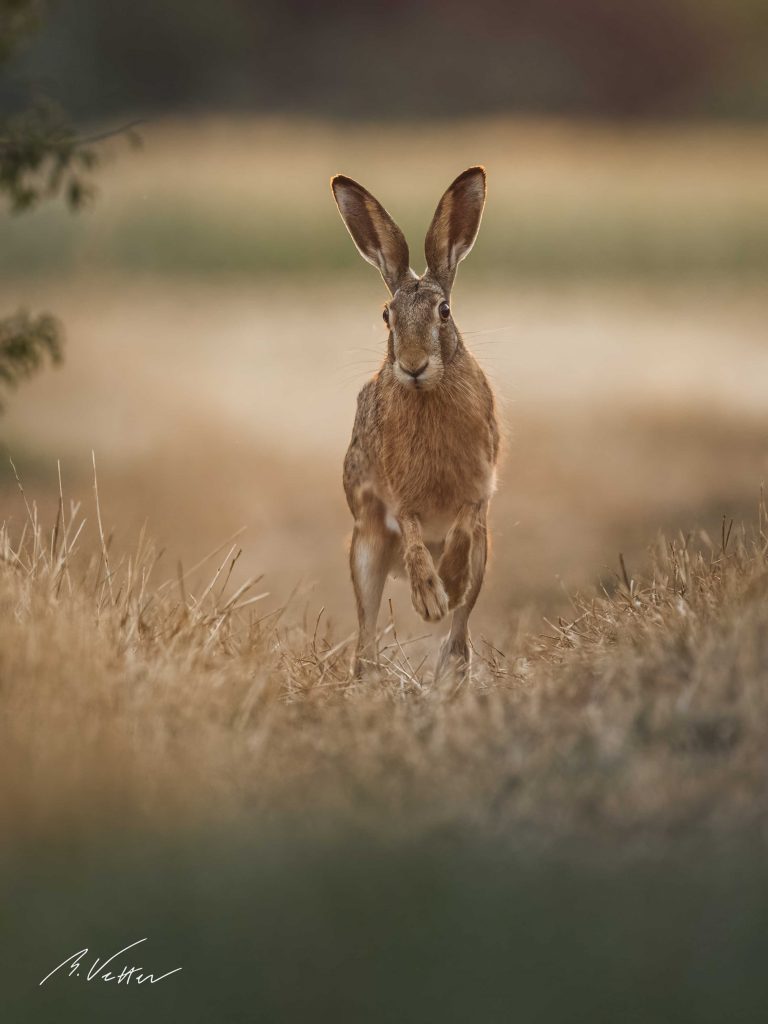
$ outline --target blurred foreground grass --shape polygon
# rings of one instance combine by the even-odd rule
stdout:
[[[194,274],[256,274],[332,272],[357,266],[358,258],[338,221],[327,186],[330,175],[340,170],[364,181],[407,231],[415,267],[421,269],[423,235],[439,195],[456,173],[473,162],[488,165],[490,203],[480,239],[466,272],[471,275],[680,278],[728,274],[752,279],[768,270],[768,131],[708,125],[631,129],[597,125],[496,120],[397,126],[243,119],[148,125],[144,131],[145,149],[132,153],[113,146],[116,160],[101,177],[102,195],[92,212],[76,219],[49,207],[23,219],[1,218],[0,271],[7,275],[60,272],[91,267],[112,272]]]
[[[652,576],[625,579],[614,594],[577,597],[571,619],[552,624],[550,637],[521,635],[506,654],[480,645],[472,682],[435,684],[390,627],[382,633],[384,676],[376,686],[353,684],[347,673],[348,644],[325,628],[266,612],[254,586],[230,588],[231,549],[206,584],[191,576],[152,582],[158,556],[144,535],[131,557],[118,558],[63,505],[53,530],[43,530],[32,505],[25,537],[0,536],[0,666],[5,714],[0,722],[2,943],[0,974],[5,1012],[12,1021],[155,1020],[378,1021],[630,1021],[675,1024],[761,1020],[767,994],[768,872],[765,868],[768,542],[764,509],[754,529],[725,529],[719,538],[659,544]],[[84,980],[92,962],[147,937],[139,955],[120,958],[159,974],[181,965],[182,973],[142,989]],[[41,989],[38,982],[58,964],[87,947],[80,977],[59,972]]]
[[[12,1022],[185,1021],[201,1024],[249,1020],[273,1024],[328,1022],[480,1024],[580,1024],[584,1021],[641,1024],[759,1024],[768,998],[768,877],[763,854],[743,843],[706,849],[694,842],[663,858],[651,850],[617,858],[598,848],[542,853],[472,836],[377,842],[355,834],[334,842],[299,831],[278,840],[251,826],[234,831],[186,832],[165,840],[144,836],[118,843],[101,840],[75,852],[67,846],[35,850],[21,863],[0,862],[3,908],[0,931],[4,954],[0,969],[5,1019]],[[124,959],[160,973],[181,966],[183,971],[150,988],[85,981],[83,975],[97,956],[103,958],[146,936],[148,941]],[[40,989],[37,983],[64,958],[87,946],[81,977],[54,976]]]

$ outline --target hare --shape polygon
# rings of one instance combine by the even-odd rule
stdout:
[[[488,544],[487,509],[494,490],[499,443],[494,394],[481,368],[465,346],[452,316],[450,298],[458,264],[470,252],[478,232],[486,196],[486,172],[479,166],[467,169],[455,179],[440,200],[425,239],[426,272],[420,277],[410,268],[409,250],[402,232],[379,202],[363,186],[343,175],[333,177],[331,187],[342,218],[361,256],[379,270],[391,296],[382,313],[388,330],[387,353],[380,369],[359,393],[351,441],[345,458],[343,481],[348,504],[354,519],[349,562],[360,624],[352,671],[358,679],[377,667],[376,624],[386,577],[405,566],[415,610],[428,622],[438,622],[452,609],[452,625],[439,654],[436,677],[449,670],[467,674],[470,662],[468,620],[483,584]]]

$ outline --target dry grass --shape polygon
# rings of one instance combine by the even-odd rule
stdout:
[[[662,835],[699,825],[723,830],[765,819],[764,741],[768,720],[764,680],[768,662],[768,549],[764,510],[754,534],[725,525],[722,536],[658,540],[652,574],[640,581],[620,573],[614,591],[575,599],[571,618],[550,624],[550,635],[519,635],[506,653],[478,644],[472,682],[436,688],[426,667],[390,622],[381,635],[386,672],[380,685],[353,685],[348,677],[349,639],[326,630],[322,619],[302,623],[292,607],[271,608],[258,579],[230,584],[239,549],[228,542],[198,566],[160,581],[153,546],[141,536],[132,554],[120,558],[110,550],[95,492],[90,525],[62,497],[54,528],[43,529],[36,506],[25,498],[28,525],[14,538],[5,527],[0,538],[0,670],[4,708],[0,733],[3,828],[21,835],[80,822],[167,825],[245,815],[266,822],[288,815],[320,824],[341,821],[377,830],[472,828],[546,837],[624,833]]]
[[[758,749],[765,725],[760,700],[762,539],[707,543],[698,531],[688,547],[646,549],[656,534],[691,527],[717,534],[722,516],[747,519],[766,471],[766,294],[745,276],[764,265],[766,134],[762,129],[662,128],[626,133],[600,126],[503,122],[384,127],[215,120],[147,126],[145,150],[123,154],[105,169],[95,210],[65,226],[51,209],[9,225],[2,307],[52,308],[68,326],[63,369],[42,374],[8,402],[2,437],[40,511],[29,518],[5,459],[0,460],[0,519],[5,520],[1,623],[3,817],[20,832],[83,819],[169,822],[223,815],[343,817],[378,829],[470,824],[524,832],[664,831],[692,822],[723,823],[763,813]],[[351,523],[338,479],[358,389],[383,355],[382,283],[357,257],[328,197],[327,176],[341,169],[369,183],[411,230],[414,254],[440,189],[461,166],[486,161],[493,185],[482,234],[454,294],[458,322],[498,391],[510,435],[492,515],[494,546],[489,575],[473,619],[476,678],[456,693],[435,692],[429,676],[439,631],[426,639],[402,585],[388,588],[383,618],[389,675],[378,689],[355,690],[346,678],[353,610],[343,551]],[[108,572],[92,497],[90,450],[96,449],[109,561]],[[59,492],[58,459],[82,510],[72,513]],[[617,553],[643,583],[629,600]],[[569,594],[601,594],[585,607]],[[214,547],[210,561],[183,575]]]

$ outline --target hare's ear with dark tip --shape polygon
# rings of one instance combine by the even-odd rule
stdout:
[[[332,190],[342,218],[358,250],[365,259],[379,270],[390,292],[394,295],[404,278],[410,274],[408,247],[402,232],[384,208],[363,186],[343,175],[337,175],[331,179]]]
[[[452,287],[458,264],[471,250],[478,232],[486,197],[486,175],[483,167],[477,166],[468,169],[458,176],[445,192],[438,205],[425,240],[425,252],[428,271],[448,295]]]

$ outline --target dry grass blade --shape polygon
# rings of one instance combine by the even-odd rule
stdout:
[[[102,520],[98,488],[98,483],[96,467],[95,453],[92,449],[93,479],[93,485],[97,519],[101,549],[101,553],[105,569],[105,581],[109,589],[111,603],[114,605],[114,595],[112,581],[112,575],[109,561],[108,546],[105,539]]]

